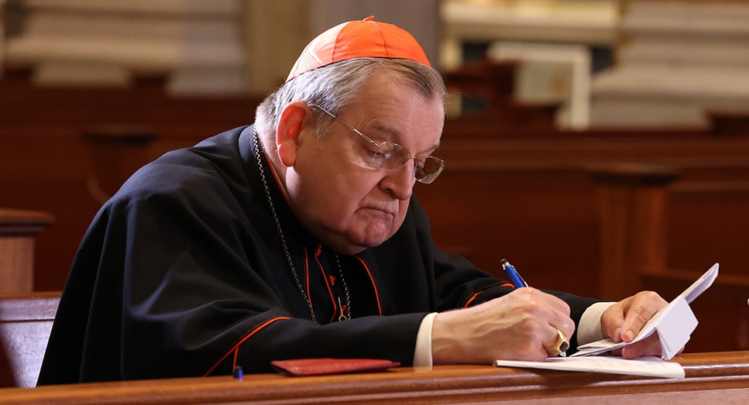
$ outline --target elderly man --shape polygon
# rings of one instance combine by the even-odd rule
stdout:
[[[445,163],[433,156],[439,145],[444,121],[445,86],[412,36],[398,27],[369,19],[341,24],[320,35],[304,50],[285,83],[258,107],[255,124],[219,134],[191,148],[170,152],[138,171],[98,213],[78,250],[59,308],[39,380],[43,384],[227,374],[238,364],[247,372],[268,372],[272,360],[325,357],[389,359],[407,365],[466,363],[490,364],[495,359],[541,360],[558,353],[560,335],[569,337],[573,351],[578,342],[607,338],[630,341],[648,319],[666,303],[654,293],[642,293],[614,304],[530,288],[516,289],[478,269],[463,258],[440,252],[431,237],[428,219],[413,195],[414,182],[431,183],[438,177]],[[625,358],[661,351],[654,337],[623,349]]]

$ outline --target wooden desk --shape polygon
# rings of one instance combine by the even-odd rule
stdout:
[[[29,389],[13,388],[0,390],[0,402],[7,404],[57,403],[62,404],[115,404],[230,403],[235,402],[303,404],[310,403],[389,403],[427,404],[485,402],[519,402],[537,404],[581,403],[614,404],[628,403],[691,404],[717,403],[730,404],[744,403],[749,397],[749,352],[723,352],[717,353],[686,354],[676,359],[685,367],[687,379],[665,379],[586,373],[547,371],[530,371],[482,366],[441,366],[429,371],[411,368],[400,368],[384,372],[323,377],[295,378],[272,374],[246,376],[242,382],[226,377],[195,378],[52,386]]]

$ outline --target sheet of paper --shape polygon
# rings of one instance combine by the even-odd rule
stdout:
[[[716,263],[702,276],[696,281],[679,296],[683,297],[688,303],[690,303],[703,292],[709,288],[717,277],[718,275],[719,265],[720,264]]]
[[[508,367],[576,371],[634,375],[674,378],[685,378],[684,368],[678,363],[664,361],[656,357],[643,357],[636,360],[627,360],[620,357],[610,356],[599,356],[595,357],[565,357],[548,358],[545,362],[511,361],[496,360],[494,367]]]
[[[639,341],[648,337],[658,330],[661,343],[664,348],[663,359],[671,359],[688,340],[691,334],[697,325],[697,321],[688,304],[710,287],[718,275],[719,265],[716,263],[704,274],[666,307],[653,317],[642,329],[631,343],[615,343],[609,339],[605,339],[580,346],[578,351],[570,357],[580,357],[591,356],[614,350]]]
[[[680,296],[674,300],[670,306],[668,314],[662,318],[656,328],[662,349],[662,359],[672,359],[689,340],[692,332],[696,329],[698,322],[696,318],[684,297]]]

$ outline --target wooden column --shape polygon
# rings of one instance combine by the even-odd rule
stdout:
[[[34,249],[34,240],[36,235],[53,222],[53,217],[46,213],[30,211],[7,209],[0,208],[0,294],[15,293],[27,293],[33,291]]]
[[[619,300],[641,290],[640,273],[658,273],[666,270],[666,187],[680,175],[674,168],[643,164],[612,164],[590,168],[592,179],[596,183],[601,235],[601,259],[600,298],[608,300]]]

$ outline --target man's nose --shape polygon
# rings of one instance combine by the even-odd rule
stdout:
[[[410,198],[412,194],[415,181],[415,169],[413,159],[409,159],[401,167],[396,170],[391,171],[387,171],[385,176],[380,183],[381,187],[382,188],[392,193],[394,197],[400,200],[405,200]]]

